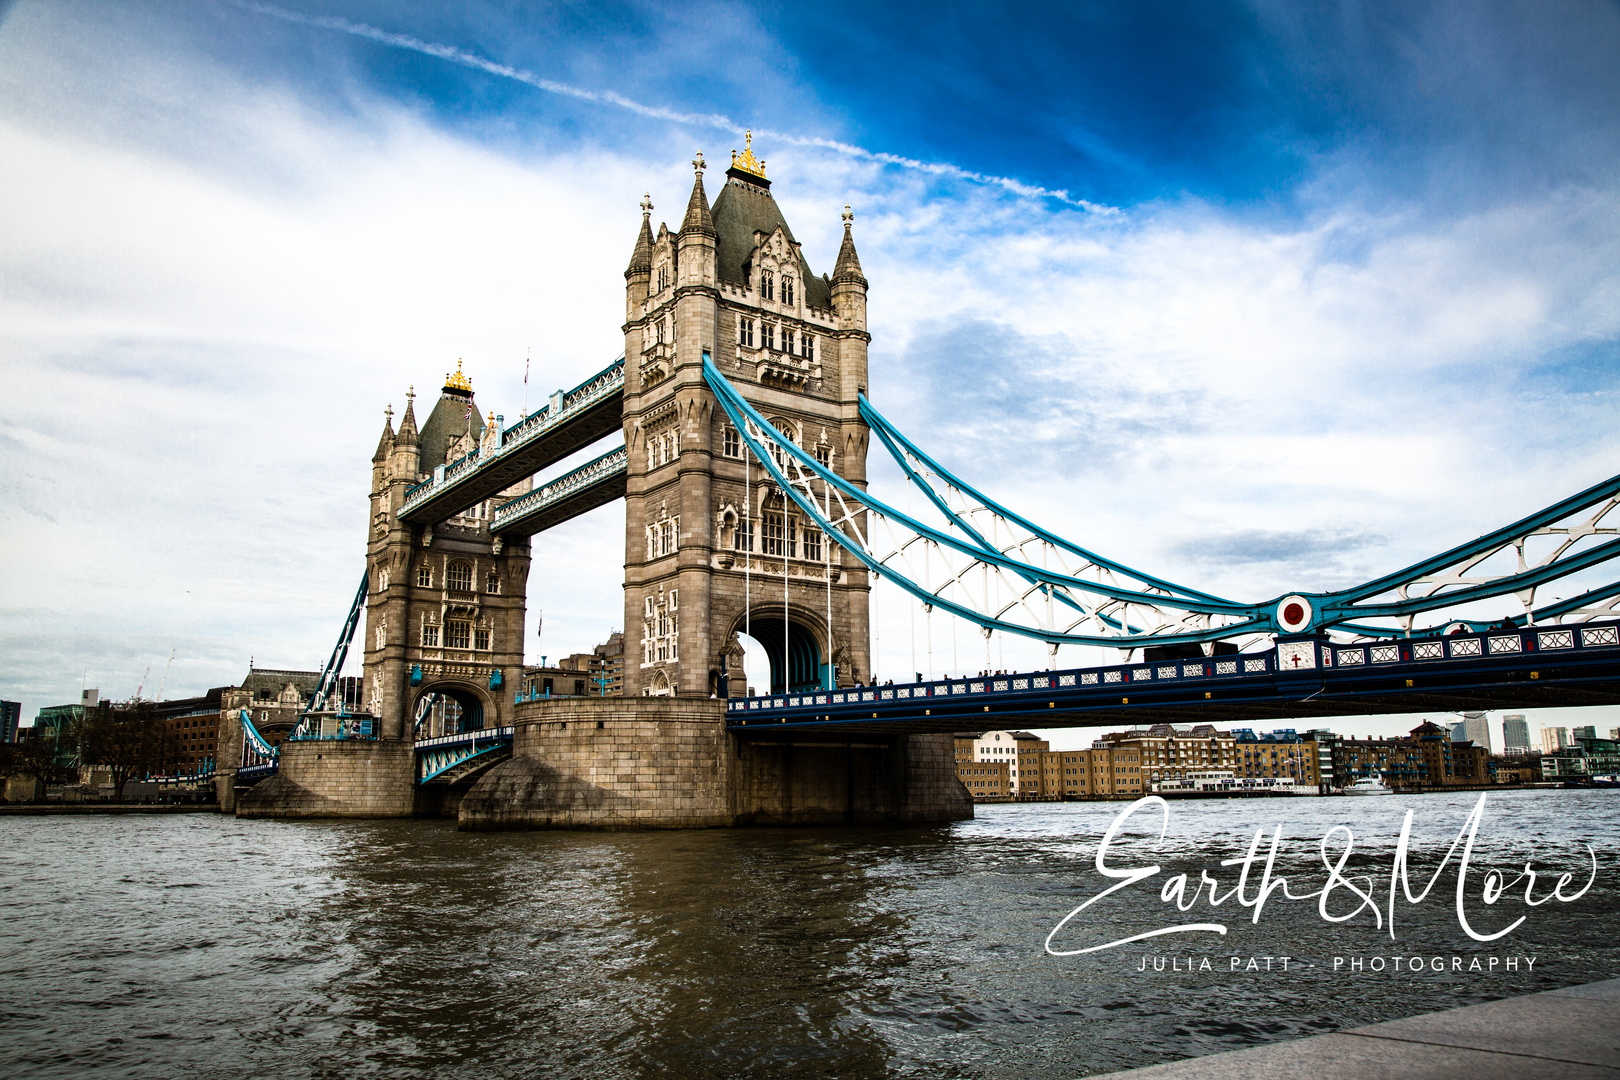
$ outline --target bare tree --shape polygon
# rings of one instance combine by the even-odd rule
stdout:
[[[174,733],[157,717],[154,704],[148,701],[134,700],[122,703],[102,702],[99,707],[86,713],[77,730],[80,760],[86,764],[108,768],[113,783],[116,801],[123,801],[125,784],[131,779],[160,772],[178,757],[178,740]]]

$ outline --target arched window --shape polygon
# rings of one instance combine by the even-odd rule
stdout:
[[[494,571],[490,571],[487,576],[486,583],[486,592],[490,594],[495,595],[500,593],[500,579],[498,573]]]
[[[762,299],[770,300],[774,299],[774,276],[772,272],[764,269],[761,273],[760,294]]]
[[[472,576],[472,565],[464,561],[451,562],[447,570],[447,587],[453,591],[469,592],[473,591]]]
[[[417,572],[417,586],[423,588],[431,588],[433,585],[433,575],[431,565],[424,563],[419,565]]]
[[[781,283],[782,301],[784,305],[794,305],[794,280],[790,277],[784,276]]]
[[[762,326],[762,346],[767,349],[772,350],[776,350],[776,326],[772,323],[764,323]]]

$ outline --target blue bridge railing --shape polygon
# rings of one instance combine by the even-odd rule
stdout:
[[[1338,644],[1322,638],[1281,639],[1273,649],[1261,652],[991,676],[981,676],[737,698],[727,702],[728,724],[736,728],[767,724],[818,724],[951,716],[970,723],[975,713],[987,720],[999,712],[1037,723],[1041,711],[1106,711],[1252,700],[1300,700],[1333,688],[1346,713],[1354,713],[1356,694],[1434,690],[1438,685],[1417,675],[1444,673],[1446,689],[1465,689],[1472,672],[1484,680],[1523,673],[1525,682],[1551,684],[1564,677],[1620,679],[1620,623],[1592,623],[1533,627],[1437,637]],[[1565,663],[1580,663],[1580,673],[1571,675],[1562,670]]]

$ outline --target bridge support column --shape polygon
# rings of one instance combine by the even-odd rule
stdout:
[[[398,740],[300,741],[282,743],[279,773],[241,794],[237,801],[236,816],[247,818],[409,817],[414,813],[414,756],[412,743]]]
[[[560,828],[603,830],[842,823],[939,822],[972,818],[972,803],[956,776],[950,735],[842,738],[805,735],[791,741],[741,740],[726,730],[723,700],[640,697],[538,701],[519,706],[512,759],[491,768],[460,801],[458,827],[471,830]]]

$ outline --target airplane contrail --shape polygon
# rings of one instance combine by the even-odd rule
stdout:
[[[615,92],[591,90],[537,76],[529,71],[503,64],[453,46],[428,41],[335,16],[307,15],[255,0],[231,0],[236,7],[291,23],[341,32],[391,47],[412,51],[525,84],[536,89],[590,103],[619,108],[641,116],[743,135],[745,127],[724,114],[686,112],[642,103]],[[792,145],[820,148],[854,158],[1004,189],[1016,195],[1054,200],[1096,214],[1117,214],[1119,209],[1071,196],[1066,190],[1046,188],[1013,178],[982,173],[945,162],[929,162],[822,137],[798,135],[756,127],[753,131],[765,138]]]

